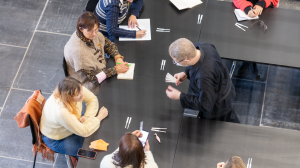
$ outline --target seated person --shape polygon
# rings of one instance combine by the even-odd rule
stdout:
[[[118,37],[137,38],[141,38],[146,34],[146,30],[141,30],[137,31],[127,30],[119,28],[118,27],[126,17],[128,13],[129,6],[129,2],[132,3],[131,10],[131,14],[128,20],[128,27],[130,28],[134,28],[137,26],[139,26],[137,22],[137,18],[139,17],[139,14],[143,5],[143,0],[99,0],[99,1],[96,7],[95,13],[99,19],[101,24],[100,25],[100,32],[110,40],[114,42],[115,38]]]
[[[88,90],[77,80],[71,77],[66,77],[58,83],[54,92],[47,100],[43,108],[41,119],[39,127],[42,134],[42,138],[44,142],[49,148],[58,153],[64,154],[72,156],[72,161],[76,166],[76,162],[78,149],[82,147],[84,141],[84,137],[87,137],[94,133],[99,127],[101,122],[108,114],[107,108],[103,107],[101,108],[98,115],[96,116],[99,106],[97,98],[93,93]],[[84,115],[82,113],[82,101],[86,102],[86,111]]]
[[[241,158],[237,156],[234,156],[230,158],[226,163],[222,162],[221,162],[217,164],[217,168],[246,168],[246,167]]]
[[[154,160],[152,153],[151,153],[149,144],[148,139],[144,148],[143,147],[142,143],[139,141],[138,137],[142,137],[141,131],[137,130],[131,133],[127,133],[120,139],[119,143],[119,147],[116,151],[111,154],[105,156],[102,160],[100,164],[100,168],[158,168],[158,167]]]
[[[272,7],[277,7],[279,0],[233,0],[234,5],[238,8],[245,12],[249,17],[255,17],[262,14],[262,12],[264,8]]]
[[[123,62],[123,57],[119,54],[117,46],[99,32],[99,21],[95,14],[91,12],[84,12],[79,18],[77,24],[77,31],[74,32],[65,46],[64,50],[64,54],[67,65],[67,69],[70,76],[80,81],[85,87],[96,95],[97,95],[99,90],[100,84],[103,80],[119,73],[124,73],[128,71],[129,67],[127,62]],[[106,68],[105,52],[115,59],[116,66],[110,68]]]
[[[235,89],[230,78],[228,70],[222,62],[221,58],[214,45],[205,42],[201,42],[194,44],[186,38],[179,38],[170,45],[169,50],[170,57],[173,59],[173,64],[186,67],[184,71],[173,75],[176,79],[176,84],[177,86],[187,79],[190,80],[189,88],[194,94],[187,93],[189,94],[182,93],[171,86],[168,86],[166,93],[169,98],[173,100],[180,100],[182,107],[199,111],[198,117],[207,119],[239,123],[240,123],[238,118],[232,107],[235,95]]]
[[[272,7],[277,7],[279,2],[279,0],[233,0],[234,5],[238,8],[242,10],[250,17],[255,17],[262,14],[262,12],[264,8]],[[245,62],[247,61],[243,62],[239,69],[237,76],[240,77],[244,76],[248,71],[250,65],[252,77],[258,80],[260,79],[260,75],[258,73],[257,64],[252,62]]]

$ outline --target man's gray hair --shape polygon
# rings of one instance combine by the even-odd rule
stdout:
[[[183,60],[189,58],[194,58],[196,55],[196,49],[193,43],[189,40],[185,38],[180,38],[173,42],[169,47],[169,52],[170,56],[178,60]]]

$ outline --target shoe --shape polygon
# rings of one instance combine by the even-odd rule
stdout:
[[[258,73],[257,64],[255,63],[251,63],[250,66],[251,70],[251,74],[254,79],[255,77],[255,80],[259,80],[260,79],[260,75]]]
[[[250,63],[248,62],[242,62],[242,64],[239,69],[237,75],[237,77],[242,77],[243,76],[248,72],[249,66]]]

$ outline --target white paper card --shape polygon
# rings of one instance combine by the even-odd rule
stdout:
[[[132,65],[130,67],[129,65],[129,70],[125,73],[120,73],[117,75],[117,79],[120,79],[133,80],[135,65],[135,63],[129,63],[127,63]]]
[[[234,12],[238,21],[248,20],[259,19],[259,17],[257,16],[253,18],[249,17],[245,12],[239,9],[235,9]]]
[[[146,30],[146,35],[141,38],[125,38],[121,37],[120,36],[119,41],[142,41],[151,40],[151,34],[150,19],[137,19],[138,25],[139,23],[139,28],[142,30]],[[128,28],[128,25],[119,25],[119,29],[120,28],[127,30],[134,30],[138,31],[139,29],[135,27],[136,28]]]
[[[204,3],[200,0],[170,0],[179,10],[191,8],[202,3]]]

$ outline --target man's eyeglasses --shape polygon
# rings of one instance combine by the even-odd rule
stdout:
[[[96,34],[99,30],[100,32],[100,28],[97,29],[88,31],[87,32],[92,34],[93,33],[95,32]]]
[[[173,60],[173,64],[178,64],[183,61],[185,60],[186,59],[182,60],[178,62],[177,62]]]
[[[261,20],[259,20],[255,22],[250,26],[250,30],[253,26],[254,25],[256,24],[259,23],[259,26],[264,29],[264,32],[266,32],[268,28],[266,24]]]

